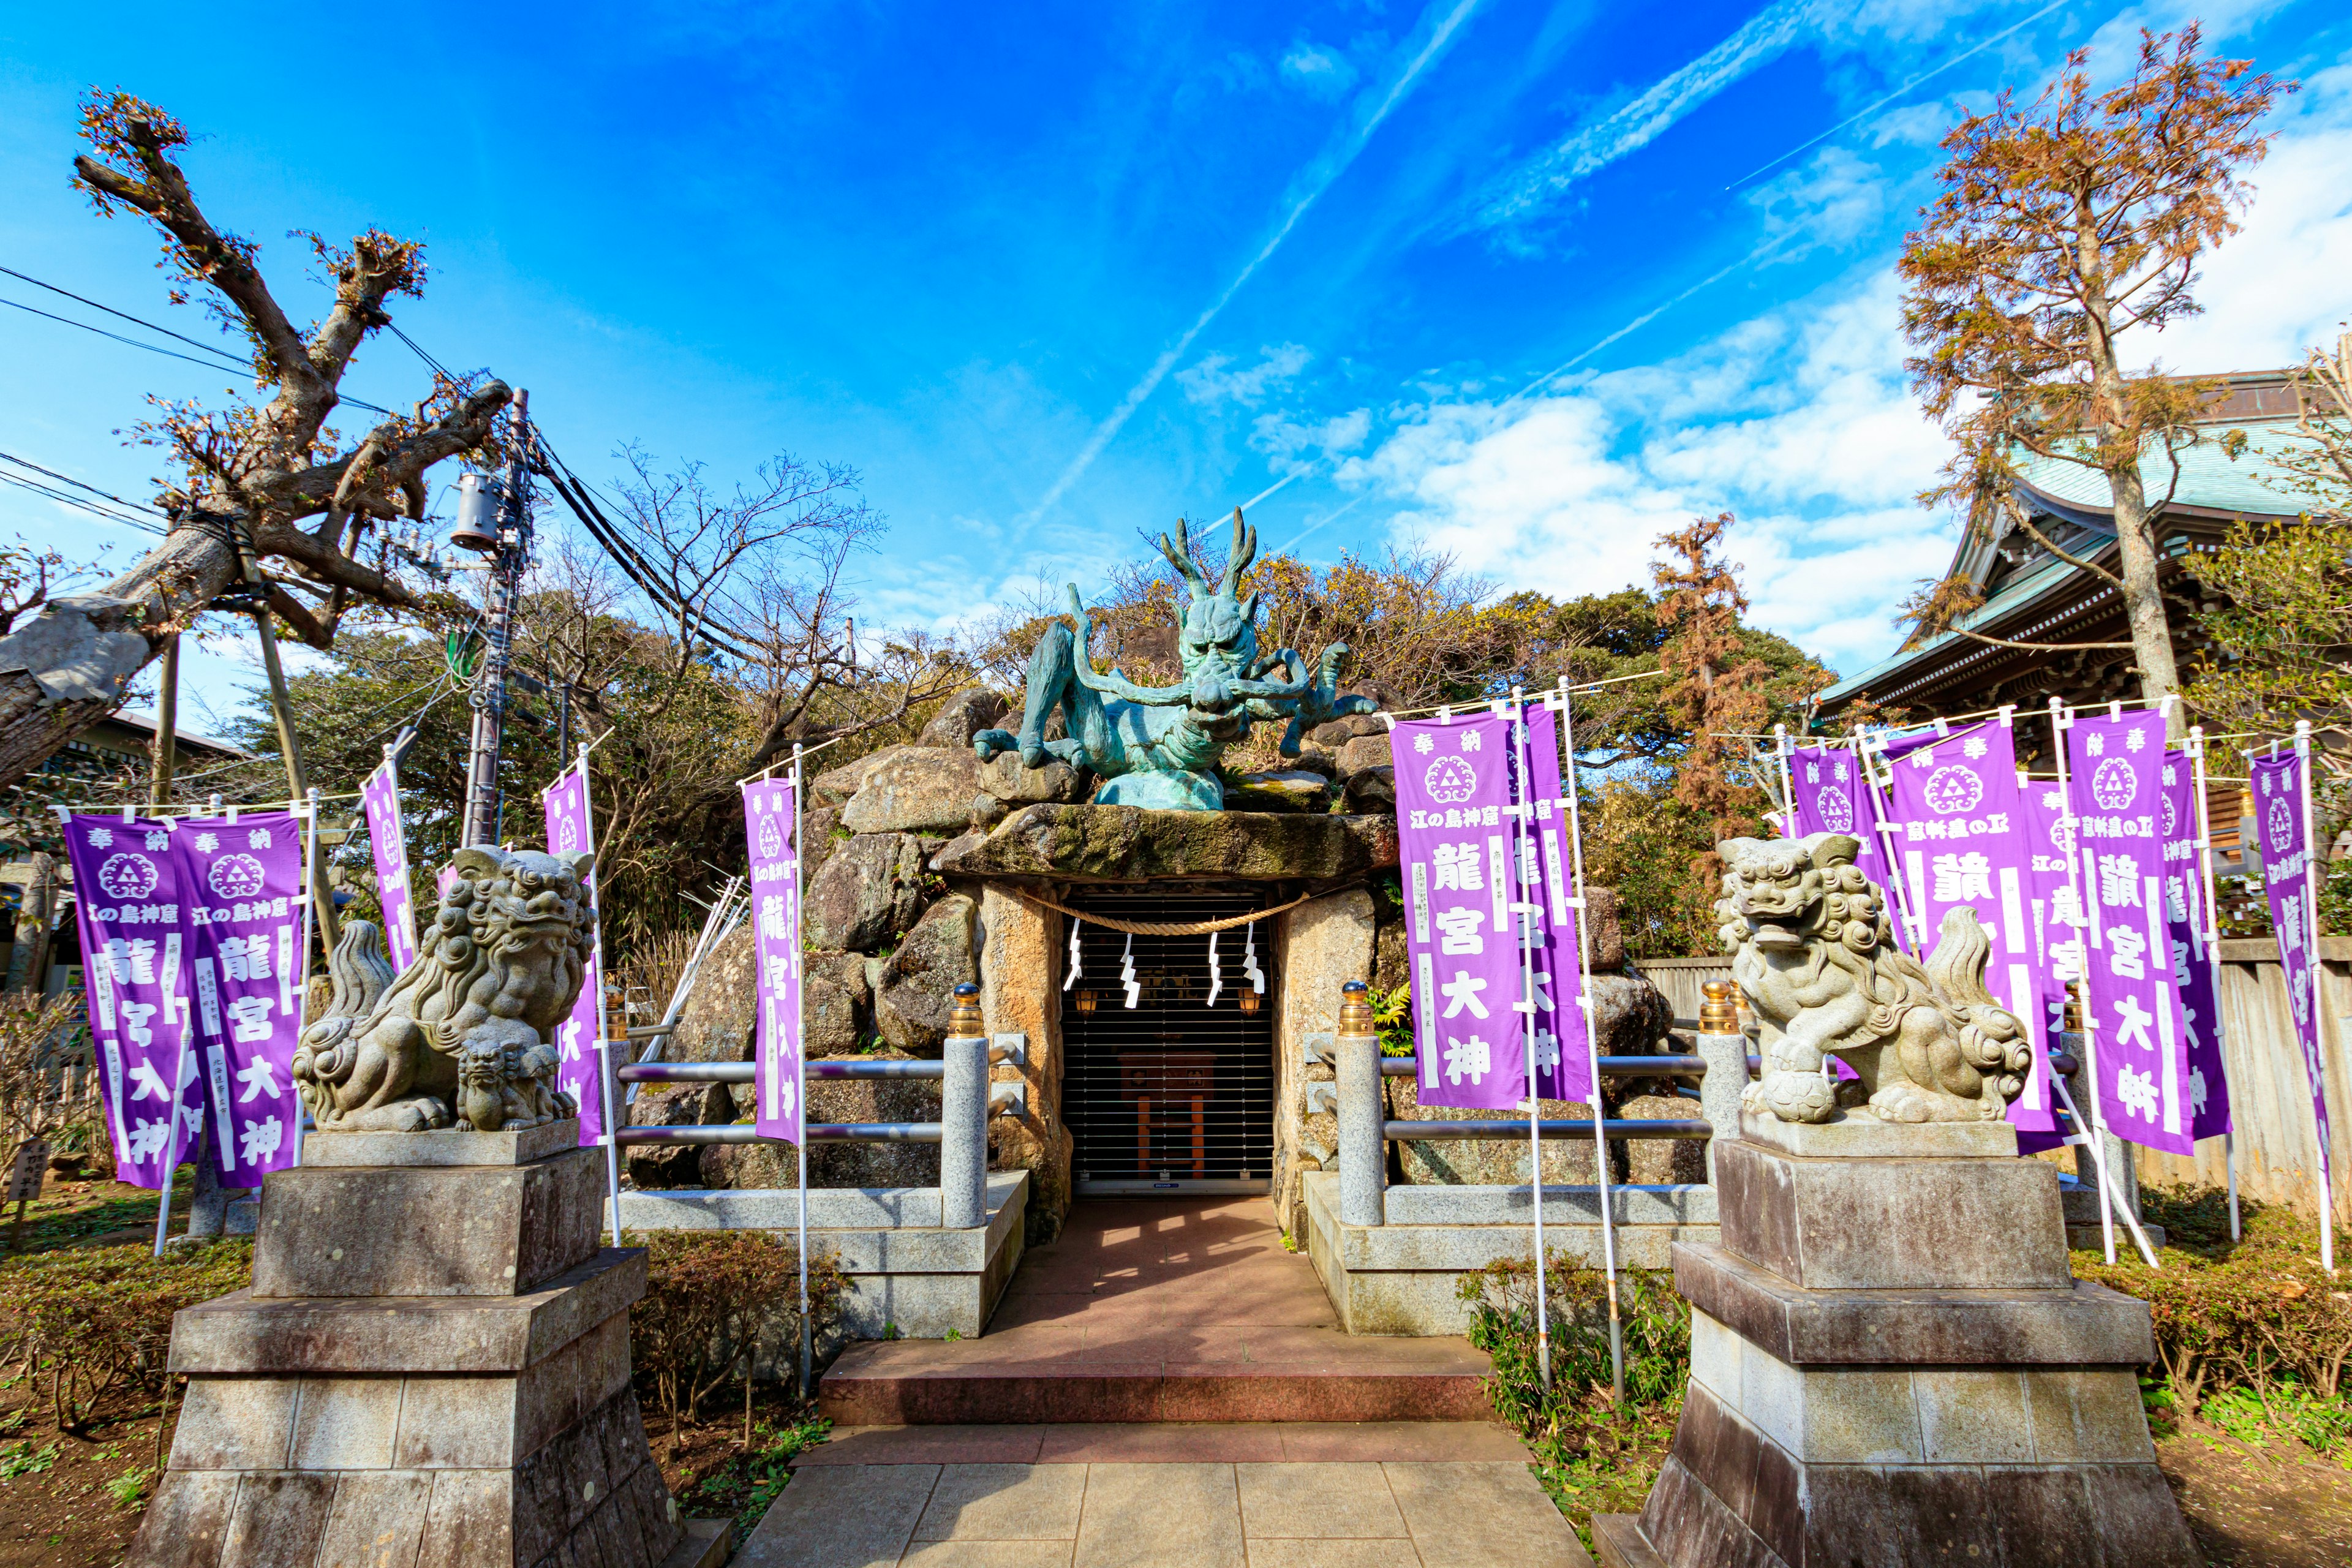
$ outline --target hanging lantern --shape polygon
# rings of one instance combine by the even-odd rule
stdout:
[[[1076,1010],[1082,1015],[1092,1015],[1097,1009],[1097,1000],[1096,992],[1091,989],[1082,989],[1076,993]]]
[[[1238,993],[1239,1008],[1242,1014],[1254,1016],[1260,1011],[1263,1001],[1262,994],[1255,989],[1244,988]]]

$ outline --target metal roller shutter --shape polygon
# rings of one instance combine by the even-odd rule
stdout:
[[[1261,1192],[1268,1189],[1272,1157],[1276,989],[1271,921],[1256,928],[1256,954],[1268,989],[1254,995],[1244,970],[1244,929],[1218,933],[1222,991],[1209,1006],[1208,936],[1134,936],[1131,960],[1141,991],[1132,1010],[1119,978],[1128,935],[1088,921],[1080,927],[1081,976],[1063,1000],[1064,1113],[1075,1141],[1076,1189],[1081,1194],[1167,1192]],[[1223,919],[1268,906],[1263,889],[1231,894],[1102,892],[1072,900],[1072,907],[1127,921],[1191,922]]]

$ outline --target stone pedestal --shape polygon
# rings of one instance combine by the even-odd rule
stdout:
[[[255,1286],[179,1313],[169,1365],[189,1378],[169,1465],[126,1561],[135,1568],[223,1568],[248,1564],[401,1563],[404,1568],[687,1567],[725,1549],[723,1534],[688,1529],[648,1453],[631,1383],[627,1310],[646,1285],[644,1251],[598,1247],[604,1176],[602,1152],[578,1147],[576,1121],[520,1133],[321,1134],[307,1141],[305,1166],[268,1175],[255,1248]]]
[[[2056,1169],[2016,1154],[2007,1125],[1895,1127],[1853,1115],[1818,1128],[1754,1119],[1717,1152],[1721,1245],[1678,1243],[1672,1248],[1677,1288],[1693,1303],[1693,1372],[1672,1451],[1641,1515],[1596,1518],[1594,1543],[1610,1568],[1795,1568],[1968,1563],[1972,1568],[2095,1563],[2186,1568],[2200,1560],[2154,1458],[2136,1373],[2155,1353],[2146,1304],[2070,1276]]]

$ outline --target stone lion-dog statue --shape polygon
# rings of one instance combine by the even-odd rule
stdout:
[[[1716,910],[1736,980],[1761,1023],[1763,1074],[1745,1090],[1744,1107],[1795,1122],[1824,1122],[1838,1113],[1840,1097],[1824,1058],[1835,1055],[1854,1069],[1868,1107],[1883,1121],[1900,1122],[1996,1121],[2022,1089],[2032,1058],[2023,1022],[1999,1005],[1983,983],[1990,942],[1972,909],[1956,908],[1946,917],[1934,954],[1925,967],[1895,947],[1884,894],[1854,863],[1859,839],[1826,831],[1796,840],[1731,839],[1717,845],[1727,868]]]
[[[592,950],[594,918],[581,882],[592,857],[466,847],[451,858],[457,875],[440,901],[415,963],[394,980],[376,927],[353,921],[329,961],[332,1005],[300,1037],[291,1069],[303,1100],[320,1132],[383,1131],[404,1132],[455,1126],[484,1131],[527,1129],[577,1113],[576,1099],[555,1084],[559,1057],[553,1036],[572,1010]]]

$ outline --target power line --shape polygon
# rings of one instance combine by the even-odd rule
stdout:
[[[211,369],[232,368],[249,375],[257,374],[254,363],[161,326],[86,299],[63,289],[2,266],[1,272],[190,344],[217,356],[219,363],[197,359],[189,354],[113,332],[90,323],[58,315],[11,300],[0,298],[0,303],[120,342]],[[389,417],[394,416],[392,410],[336,390],[337,401]]]
[[[253,369],[249,357],[241,359],[215,346],[180,333],[173,330],[105,305],[69,290],[5,266],[0,266],[0,272],[122,320],[140,325],[209,353],[215,353],[249,372]]]
[[[26,468],[134,510],[149,511],[159,517],[168,514],[148,503],[133,501],[102,490],[69,476],[1,450],[0,460]]]
[[[165,534],[168,531],[163,526],[134,515],[115,512],[100,505],[52,486],[12,473],[0,471],[0,482],[16,486],[62,504],[80,510],[99,518],[122,525],[134,527],[159,536]]]

